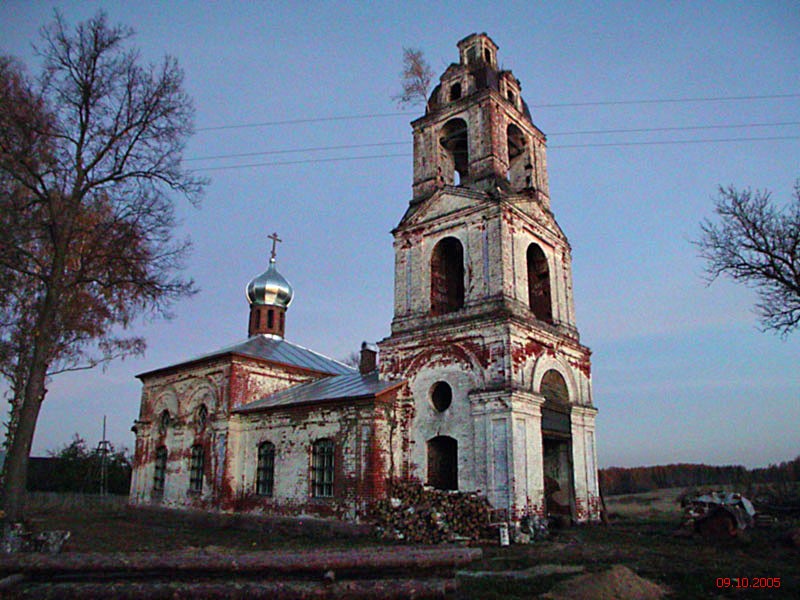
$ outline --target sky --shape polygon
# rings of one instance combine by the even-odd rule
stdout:
[[[35,73],[39,62],[30,47],[57,7],[72,25],[104,9],[112,22],[133,26],[143,61],[159,62],[166,53],[176,57],[186,73],[185,87],[195,102],[197,131],[186,146],[187,165],[212,179],[199,209],[176,197],[181,226],[178,235],[192,237],[194,249],[185,270],[202,291],[174,307],[174,319],[135,323],[131,333],[147,337],[147,354],[93,370],[53,378],[38,423],[32,454],[39,455],[67,444],[76,432],[94,446],[101,439],[103,415],[107,415],[109,440],[132,449],[141,388],[135,376],[245,339],[248,314],[244,285],[267,267],[272,231],[279,233],[278,267],[296,291],[287,316],[287,339],[337,359],[389,335],[393,306],[393,230],[411,199],[411,121],[422,115],[419,107],[397,107],[403,46],[422,49],[438,77],[458,56],[456,42],[473,32],[487,32],[499,46],[498,61],[519,79],[535,125],[547,134],[551,206],[573,249],[574,293],[581,342],[592,349],[599,466],[634,466],[683,462],[763,466],[800,455],[800,330],[786,339],[760,330],[754,310],[755,291],[722,278],[708,286],[695,246],[701,220],[712,216],[718,185],[770,190],[779,206],[787,203],[800,172],[800,6],[795,2],[497,2],[468,6],[462,2],[57,2],[6,0],[0,4],[0,52],[17,56]]]

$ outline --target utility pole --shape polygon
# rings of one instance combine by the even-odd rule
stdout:
[[[100,496],[105,497],[108,492],[108,472],[107,457],[110,450],[110,443],[106,438],[106,414],[103,417],[103,423],[102,438],[98,445],[98,454],[99,452],[101,462],[100,467]]]

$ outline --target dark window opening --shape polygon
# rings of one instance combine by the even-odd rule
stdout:
[[[267,313],[267,328],[271,330],[273,329],[274,323],[274,311],[273,309],[269,309]]]
[[[512,104],[516,105],[516,98],[514,92],[508,89],[507,93],[507,97],[508,99]]]
[[[478,55],[478,51],[476,47],[472,45],[467,51],[467,62],[468,64],[472,64],[476,62]]]
[[[449,490],[458,490],[457,457],[457,442],[454,438],[447,436],[437,436],[427,441],[428,459],[428,484],[436,489]]]
[[[548,322],[552,322],[551,284],[547,259],[541,248],[536,244],[531,243],[527,251],[527,265],[529,300],[530,308],[536,318]]]
[[[159,446],[156,451],[156,456],[154,466],[153,490],[159,492],[163,492],[165,488],[166,472],[166,466],[168,453],[166,446]]]
[[[160,415],[158,429],[159,427],[159,433],[165,434],[170,426],[171,420],[170,414],[168,410],[163,410]]]
[[[527,168],[526,153],[526,138],[520,128],[512,123],[507,126],[507,136],[508,168],[507,177],[514,189],[519,189],[526,185],[530,174]]]
[[[207,424],[208,416],[208,411],[207,406],[203,404],[198,408],[197,415],[198,430],[204,430]]]
[[[484,58],[485,62],[490,63],[492,62],[491,57],[492,59],[491,51],[487,48],[485,49],[484,50]]]
[[[440,145],[445,151],[443,165],[443,174],[447,183],[460,185],[468,181],[469,168],[468,130],[466,120],[455,118],[447,122],[441,130]]]
[[[445,382],[438,382],[431,388],[431,401],[434,407],[437,411],[442,412],[449,408],[452,402],[452,388]]]
[[[461,309],[464,304],[464,281],[463,248],[460,241],[453,237],[447,237],[438,242],[433,251],[431,261],[431,310],[433,315],[441,315]]]
[[[326,439],[315,441],[313,447],[311,480],[313,497],[320,498],[324,498],[333,497],[334,471],[334,444],[332,440]]]
[[[195,445],[191,447],[190,470],[189,490],[197,492],[202,491],[203,486],[204,464],[204,449],[202,445]]]
[[[450,89],[450,101],[454,101],[460,99],[462,94],[461,87],[461,83],[454,83]]]
[[[275,446],[270,442],[263,442],[258,447],[257,477],[256,486],[256,490],[258,495],[271,497],[273,495],[274,481],[275,455]]]

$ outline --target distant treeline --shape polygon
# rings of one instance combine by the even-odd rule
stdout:
[[[800,481],[800,455],[793,460],[762,468],[748,469],[742,466],[716,466],[701,464],[673,464],[667,465],[629,468],[613,467],[600,470],[600,485],[604,494],[609,495],[643,492],[661,488],[708,486],[730,484],[744,487],[759,483],[779,483]]]

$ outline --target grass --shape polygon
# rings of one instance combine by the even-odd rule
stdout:
[[[662,490],[650,493],[609,498],[606,503],[613,520],[609,526],[582,526],[555,531],[550,539],[528,545],[484,545],[484,559],[470,566],[470,570],[496,572],[497,576],[461,576],[458,598],[462,600],[522,599],[535,597],[571,575],[548,575],[523,579],[509,577],[501,571],[520,571],[542,564],[581,565],[589,572],[601,571],[615,564],[626,565],[640,575],[670,588],[674,598],[751,598],[800,597],[800,551],[785,544],[782,539],[791,527],[800,527],[798,520],[785,520],[766,527],[753,529],[740,539],[712,541],[696,537],[673,536],[681,521],[680,509],[675,500],[680,490]],[[382,543],[371,537],[347,535],[340,530],[326,529],[324,524],[308,521],[299,527],[294,520],[276,524],[268,533],[240,527],[241,523],[223,520],[203,525],[174,513],[144,513],[127,509],[124,498],[105,498],[80,496],[34,495],[28,513],[34,529],[68,529],[73,532],[66,551],[154,551],[201,548],[231,551],[333,547],[367,547]],[[742,590],[717,588],[717,578],[756,577],[781,578],[781,590]]]

